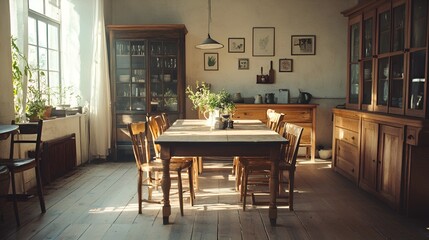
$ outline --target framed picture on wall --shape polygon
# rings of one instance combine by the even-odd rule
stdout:
[[[218,53],[204,53],[204,70],[207,71],[217,71],[219,67],[218,59]]]
[[[238,69],[241,70],[248,70],[249,68],[249,59],[247,58],[239,58],[238,61]]]
[[[292,35],[291,38],[291,54],[294,55],[315,55],[316,43],[316,39],[315,35]]]
[[[228,52],[231,53],[244,53],[245,51],[245,39],[243,38],[228,38]]]
[[[253,41],[252,45],[253,47],[253,56],[274,56],[275,52],[275,28],[273,27],[253,27],[252,39]]]
[[[279,59],[279,72],[292,72],[293,70],[293,60],[291,59]]]

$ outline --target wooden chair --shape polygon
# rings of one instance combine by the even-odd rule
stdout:
[[[281,113],[276,113],[275,110],[269,109],[267,111],[267,121],[266,123],[267,127],[274,131],[279,132],[281,128],[280,127],[281,123],[284,119],[285,114]],[[251,161],[252,159],[257,160],[261,158],[257,158],[235,157],[233,162],[233,168],[235,168],[234,172],[236,181],[236,189],[238,192],[241,188],[240,189],[242,178],[242,170],[243,166],[242,166],[241,162],[246,161]]]
[[[202,163],[201,158],[197,157],[193,157],[192,159],[193,165],[193,174],[194,188],[198,190],[199,184],[198,179],[199,171],[201,168]],[[161,129],[161,133],[167,130],[171,125],[168,119],[168,117],[167,113],[162,113],[158,116],[160,117],[155,116],[153,117],[160,128]],[[156,156],[159,157],[160,151],[159,145],[154,145]]]
[[[294,178],[295,174],[298,149],[303,130],[303,128],[293,124],[285,123],[282,132],[283,137],[289,140],[289,144],[283,145],[281,150],[279,166],[279,181],[278,198],[287,198],[290,211],[293,211]],[[254,161],[252,162],[243,162],[243,181],[242,185],[243,193],[243,210],[245,210],[246,198],[248,194],[249,176],[254,172],[266,171],[266,176],[265,181],[268,185],[271,166],[271,161]],[[255,192],[251,193],[252,201],[255,205]],[[288,187],[287,195],[285,195],[284,186],[286,183]],[[283,176],[286,171],[287,177]],[[262,181],[259,178],[258,181]]]
[[[168,129],[170,126],[170,121],[169,121],[167,113],[163,112],[160,116],[161,116],[163,129],[164,131]]]
[[[160,158],[161,150],[160,145],[156,144],[154,140],[161,134],[166,130],[167,130],[170,125],[168,122],[168,118],[165,112],[164,114],[151,116],[147,120],[151,135],[154,149],[155,153],[155,160],[160,162]],[[197,159],[196,157],[174,157],[169,161],[178,163],[183,162],[190,162],[192,166],[190,174],[194,176],[191,178],[189,178],[189,181],[193,181],[193,188],[191,194],[195,200],[195,196],[194,192],[196,187],[198,187],[198,172],[196,167]]]
[[[15,174],[24,172],[31,169],[35,170],[37,190],[41,210],[42,214],[46,212],[40,169],[41,143],[41,139],[43,123],[43,120],[40,120],[36,123],[17,124],[19,127],[18,132],[11,135],[10,153],[9,158],[0,162],[0,164],[7,166],[10,172],[12,189],[12,197],[16,221],[17,225],[20,226],[20,221],[18,207],[18,195],[16,189]],[[15,147],[18,147],[18,145],[31,147],[31,150],[34,150],[34,156],[23,158],[14,158]],[[12,121],[13,126],[16,121]]]
[[[128,129],[131,139],[138,172],[138,180],[137,184],[138,196],[139,214],[142,214],[142,201],[152,202],[152,188],[160,184],[161,179],[157,173],[162,173],[163,167],[161,161],[153,161],[150,156],[150,150],[147,139],[147,122],[139,122],[137,123],[132,123],[128,124]],[[181,215],[183,216],[183,191],[181,175],[182,170],[186,170],[190,173],[192,172],[192,162],[188,162],[184,161],[180,162],[170,162],[170,171],[177,173],[179,198]],[[193,205],[194,194],[192,180],[192,174],[189,175],[189,186],[191,195],[190,200],[191,205]],[[148,199],[143,200],[142,193],[142,186],[148,186]],[[147,178],[144,178],[144,173],[147,173]]]

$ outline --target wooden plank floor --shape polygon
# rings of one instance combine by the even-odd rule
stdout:
[[[188,199],[185,200],[185,216],[180,216],[175,189],[173,185],[171,225],[162,225],[161,205],[144,203],[143,215],[137,214],[136,193],[136,172],[134,162],[116,163],[88,164],[77,169],[71,174],[46,187],[46,196],[47,212],[41,216],[37,198],[19,204],[22,227],[16,228],[11,203],[1,205],[3,214],[0,220],[0,239],[169,239],[327,239],[429,239],[429,223],[401,216],[333,171],[329,166],[330,162],[318,161],[314,162],[301,160],[298,165],[296,177],[295,211],[291,212],[285,207],[278,207],[278,226],[272,227],[269,223],[267,207],[261,206],[256,207],[249,204],[246,212],[242,211],[238,193],[234,191],[234,179],[231,173],[231,163],[223,161],[219,162],[206,162],[204,172],[199,178],[200,186],[194,207],[190,207]],[[161,192],[155,192],[154,197],[161,198]]]

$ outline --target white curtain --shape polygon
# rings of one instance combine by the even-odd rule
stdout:
[[[104,0],[61,0],[61,70],[62,74],[61,79],[63,86],[74,86],[78,94],[82,100],[81,104],[85,104],[88,108],[90,132],[89,146],[90,158],[106,158],[109,152],[111,135],[110,87],[104,18]],[[27,0],[9,0],[11,12],[11,33],[18,38],[20,48],[22,52],[27,52],[27,39],[28,11]]]
[[[91,71],[91,92],[89,112],[90,130],[90,153],[93,158],[105,158],[108,154],[111,142],[111,118],[109,74],[105,27],[104,20],[104,0],[97,0],[95,12],[93,36],[92,42],[94,43],[93,55]]]

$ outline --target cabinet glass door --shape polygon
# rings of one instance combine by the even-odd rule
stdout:
[[[362,54],[363,56],[362,63],[363,61],[362,68],[363,79],[362,84],[362,110],[373,110],[372,103],[373,74],[373,57],[374,51],[373,53],[374,33],[374,17],[369,17],[363,21],[363,44]],[[370,16],[374,16],[373,14],[369,14]]]
[[[116,69],[115,74],[116,72],[115,80],[116,90],[115,88],[116,96],[116,100],[115,109],[118,114],[125,111],[130,111],[131,104],[130,101],[131,93],[130,89],[131,75],[131,68],[130,45],[130,41],[120,41],[116,41],[116,55],[115,53],[116,61]]]
[[[357,23],[350,26],[350,67],[349,74],[350,72],[349,81],[349,103],[354,104],[358,104],[359,88],[359,81],[360,77],[359,64],[360,41],[360,25],[361,24]]]
[[[389,58],[383,58],[378,60],[378,68],[377,95],[377,106],[387,106],[387,102],[389,95],[389,69],[390,71],[389,64]]]
[[[390,48],[391,30],[390,10],[389,10],[379,14],[379,25],[378,27],[379,31],[378,33],[379,37],[379,41],[378,46],[379,50],[378,53],[380,54],[390,52]]]
[[[154,41],[150,43],[151,59],[150,68],[151,80],[150,92],[151,100],[151,112],[161,112],[177,113],[178,109],[178,96],[177,92],[178,88],[178,55],[177,57],[178,49],[177,42],[159,41]]]
[[[146,107],[147,103],[146,98],[146,58],[145,41],[132,41],[131,44],[131,87],[130,91],[131,99],[131,110],[140,113],[146,112]]]
[[[408,108],[416,110],[422,110],[424,105],[425,98],[424,94],[425,84],[425,74],[426,56],[425,51],[418,51],[410,54],[410,61],[409,84],[408,102],[409,102]]]
[[[407,112],[408,115],[425,116],[425,102],[426,74],[427,29],[428,0],[413,0],[411,3],[411,17],[410,50],[408,67],[409,67],[408,87]]]
[[[367,60],[369,61],[364,61],[363,66],[363,93],[362,104],[369,105],[372,103],[372,82],[373,84],[372,77],[372,60]]]
[[[393,46],[392,51],[399,51],[404,49],[405,29],[405,4],[401,5],[393,8],[393,40],[392,38]]]
[[[391,75],[390,77],[391,85],[389,111],[390,111],[394,110],[390,108],[397,108],[401,109],[403,108],[404,74],[404,55],[400,54],[402,55],[393,56],[391,59],[391,72],[390,70]]]

